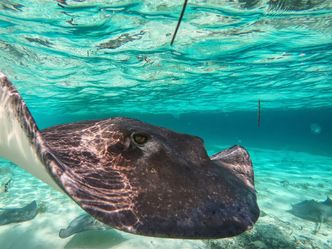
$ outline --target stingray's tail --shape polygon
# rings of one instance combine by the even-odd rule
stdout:
[[[15,163],[46,183],[54,185],[55,183],[44,168],[41,158],[43,148],[45,148],[43,139],[33,118],[25,103],[16,89],[4,74],[0,72],[0,156]]]
[[[0,156],[1,156],[18,164],[23,164],[23,160],[25,161],[31,159],[27,157],[31,154],[24,150],[32,144],[39,132],[37,127],[29,111],[24,102],[15,88],[7,78],[5,75],[0,72]]]
[[[222,151],[212,156],[211,155],[211,159],[221,164],[223,167],[228,169],[235,173],[235,174],[247,187],[253,191],[255,191],[254,184],[254,173],[251,160],[249,154],[246,149],[238,145]]]

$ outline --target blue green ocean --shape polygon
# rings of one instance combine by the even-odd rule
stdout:
[[[249,151],[254,169],[257,199],[261,214],[253,228],[235,237],[211,240],[168,239],[130,234],[114,229],[84,231],[65,238],[59,238],[59,229],[66,228],[73,219],[84,212],[75,202],[9,161],[0,158],[0,224],[1,209],[20,208],[35,200],[39,208],[38,214],[31,220],[0,225],[0,249],[60,249],[64,248],[115,249],[224,249],[228,248],[263,249],[332,249],[332,204],[325,205],[323,209],[304,209],[306,213],[318,219],[301,218],[288,212],[294,204],[309,200],[321,203],[332,196],[332,0],[190,0],[173,45],[170,44],[182,7],[183,1],[159,0],[0,0],[0,71],[8,77],[20,93],[40,129],[66,123],[113,117],[129,117],[179,132],[202,137],[209,156],[234,145],[242,145]]]

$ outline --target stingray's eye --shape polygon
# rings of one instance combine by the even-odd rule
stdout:
[[[140,145],[138,146],[145,144],[148,140],[148,136],[144,134],[140,133],[133,133],[132,136],[132,140],[133,140],[135,144]]]

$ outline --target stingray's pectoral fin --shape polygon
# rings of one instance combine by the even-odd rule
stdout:
[[[49,174],[47,169],[42,161],[42,157],[47,157],[47,147],[30,112],[17,90],[4,74],[0,73],[0,157],[2,157],[13,162],[41,180],[59,190],[61,190]]]
[[[248,187],[254,190],[254,174],[251,160],[249,154],[246,149],[242,147],[237,145],[213,155],[211,159],[221,166],[231,171]]]

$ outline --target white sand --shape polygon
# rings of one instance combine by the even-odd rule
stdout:
[[[147,249],[152,248],[169,249],[173,248],[180,249],[192,248],[196,249],[211,248],[240,248],[243,244],[251,248],[270,248],[266,243],[275,243],[274,248],[282,248],[281,240],[295,248],[332,248],[332,225],[323,223],[318,234],[312,234],[315,227],[315,223],[295,217],[285,211],[291,209],[291,204],[308,199],[325,200],[327,195],[332,195],[332,158],[288,151],[272,151],[249,148],[255,168],[255,179],[259,205],[261,209],[266,215],[262,216],[253,230],[235,238],[219,240],[215,242],[207,242],[187,240],[162,239],[131,235],[114,230],[85,232],[63,239],[58,237],[59,230],[66,227],[72,219],[82,213],[81,209],[67,197],[55,191],[15,166],[0,160],[0,168],[8,168],[12,171],[13,177],[8,193],[0,193],[0,208],[23,206],[35,199],[39,205],[44,204],[47,208],[46,212],[38,214],[33,220],[25,222],[0,226],[0,249],[7,249],[80,248]],[[213,247],[212,243],[219,243],[219,247]]]

